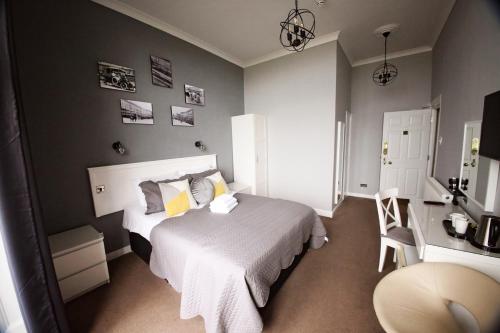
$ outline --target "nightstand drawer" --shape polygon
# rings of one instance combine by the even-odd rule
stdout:
[[[103,242],[101,241],[91,245],[63,255],[53,259],[55,269],[58,280],[64,279],[69,276],[106,261],[104,246]]]
[[[68,277],[59,281],[59,285],[64,302],[66,302],[86,292],[99,286],[109,282],[109,275],[106,261],[100,264]]]

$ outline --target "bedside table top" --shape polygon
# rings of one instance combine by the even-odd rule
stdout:
[[[103,240],[103,234],[97,231],[96,229],[89,225],[86,225],[81,227],[65,231],[60,233],[54,234],[49,236],[49,245],[52,253],[52,257],[54,258],[90,245],[94,244]]]

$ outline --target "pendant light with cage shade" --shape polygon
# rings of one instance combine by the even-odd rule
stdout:
[[[385,86],[393,82],[393,80],[398,76],[398,70],[396,66],[387,62],[387,40],[391,32],[392,31],[385,31],[381,33],[384,38],[384,63],[376,68],[372,76],[373,80],[377,85],[381,86]]]
[[[309,41],[315,38],[315,16],[309,9],[298,9],[298,0],[295,0],[295,8],[290,10],[285,20],[280,23],[281,28],[280,41],[283,47],[288,50],[299,52],[303,51]]]

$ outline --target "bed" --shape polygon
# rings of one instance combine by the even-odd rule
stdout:
[[[181,307],[181,318],[186,319],[201,315],[204,319],[207,332],[261,332],[263,325],[258,309],[266,305],[273,285],[278,279],[282,270],[291,266],[295,257],[303,252],[305,243],[316,249],[322,247],[326,233],[321,221],[315,212],[307,206],[286,200],[272,199],[244,194],[235,194],[240,204],[229,214],[213,214],[206,208],[191,210],[182,216],[168,219],[153,226],[148,234],[142,223],[131,223],[132,216],[140,217],[139,210],[127,210],[124,216],[124,227],[130,231],[132,245],[139,255],[143,253],[142,249],[137,250],[133,239],[139,235],[144,239],[149,238],[152,248],[150,263],[151,271],[159,277],[167,280],[174,289],[182,294]],[[154,225],[156,217],[149,217],[149,226]]]
[[[201,315],[204,319],[206,332],[260,332],[264,326],[258,310],[267,304],[270,296],[276,291],[308,248],[319,249],[325,241],[326,231],[319,217],[312,208],[295,202],[243,194],[236,194],[239,205],[229,214],[212,214],[208,207],[190,210],[182,216],[165,219],[164,212],[145,216],[143,207],[139,206],[128,180],[138,176],[150,175],[153,166],[156,173],[209,164],[210,169],[216,167],[215,156],[207,156],[170,160],[89,169],[92,189],[97,189],[93,195],[96,217],[124,209],[123,227],[129,231],[131,247],[144,261],[149,262],[151,271],[158,277],[166,280],[177,291],[181,293],[180,317],[186,319]]]

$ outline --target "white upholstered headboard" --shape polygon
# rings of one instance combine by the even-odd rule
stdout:
[[[194,173],[209,169],[213,169],[217,168],[216,154],[199,156],[152,161],[88,168],[91,189],[96,217],[98,217],[123,210],[129,204],[137,201],[137,192],[133,184],[134,180],[149,177],[153,178],[169,174],[178,172],[179,174]]]

